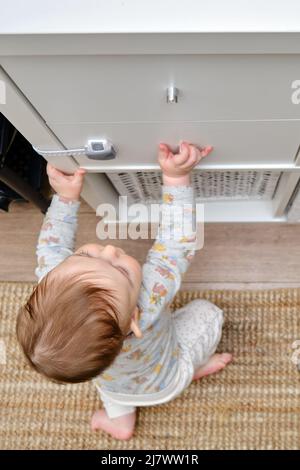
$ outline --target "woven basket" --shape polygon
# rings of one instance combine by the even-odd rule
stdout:
[[[192,181],[195,191],[196,200],[199,202],[203,201],[230,200],[271,200],[276,189],[281,173],[277,171],[202,171],[197,170],[192,173]],[[161,172],[157,171],[136,171],[138,172],[107,173],[108,177],[113,184],[120,195],[124,196],[128,196],[128,203],[147,202],[152,203],[160,201],[162,181]]]

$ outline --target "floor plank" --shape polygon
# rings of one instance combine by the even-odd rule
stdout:
[[[198,251],[192,264],[184,278],[184,288],[223,288],[262,288],[263,286],[294,287],[300,286],[300,224],[291,225],[276,223],[242,224],[217,223],[205,225],[205,239],[204,248]],[[0,244],[1,261],[0,280],[5,281],[36,281],[34,271],[36,264],[35,247],[44,215],[29,203],[14,202],[10,206],[9,213],[0,212],[0,229],[1,233]],[[88,205],[82,201],[79,213],[79,229],[77,235],[76,247],[88,242],[99,242],[96,233],[96,226],[99,219]],[[122,247],[130,254],[138,259],[142,263],[153,240],[123,241],[110,241]]]

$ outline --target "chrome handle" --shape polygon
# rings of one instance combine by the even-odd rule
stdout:
[[[171,86],[167,88],[167,98],[166,96],[167,103],[177,103],[178,101],[179,90],[175,87],[173,86]]]

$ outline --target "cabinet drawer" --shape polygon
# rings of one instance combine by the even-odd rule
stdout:
[[[299,54],[280,55],[231,54],[225,55],[193,55],[150,55],[118,55],[5,57],[1,58],[2,65],[46,121],[67,123],[88,122],[172,121],[290,119],[300,118],[300,105],[292,103],[292,82],[299,78]],[[178,103],[166,103],[166,90],[171,84],[179,89]]]
[[[199,146],[208,145],[214,145],[214,150],[207,158],[202,161],[201,165],[207,168],[225,168],[229,166],[238,167],[244,164],[253,167],[269,166],[274,168],[287,165],[292,166],[300,141],[300,121],[235,121],[225,121],[221,122],[193,122],[135,123],[104,124],[98,123],[66,124],[50,123],[50,127],[63,144],[69,149],[83,147],[88,139],[104,138],[110,140],[118,151],[114,160],[93,160],[85,156],[75,157],[79,164],[88,168],[103,171],[111,169],[158,168],[157,153],[159,142],[166,142],[175,150],[180,139],[184,139]]]

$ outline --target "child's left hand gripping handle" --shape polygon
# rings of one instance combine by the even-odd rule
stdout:
[[[46,170],[49,178],[49,182],[51,186],[60,198],[66,202],[71,201],[75,201],[79,200],[83,185],[84,177],[86,170],[81,168],[77,169],[73,174],[67,174],[56,168],[48,162]]]

